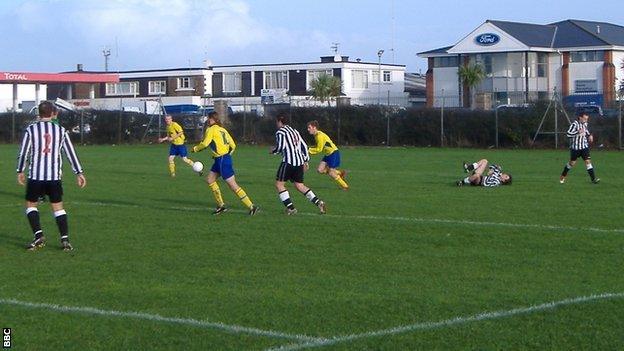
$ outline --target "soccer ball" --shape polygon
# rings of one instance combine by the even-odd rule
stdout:
[[[203,170],[204,166],[202,162],[197,161],[193,163],[192,167],[194,171],[199,173],[200,172]]]

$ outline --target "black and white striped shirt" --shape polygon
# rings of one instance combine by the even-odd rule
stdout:
[[[492,171],[491,174],[484,176],[481,182],[482,186],[487,187],[494,187],[498,186],[502,184],[501,175],[502,173],[499,167],[491,166],[488,168]]]
[[[294,166],[300,166],[309,161],[308,147],[298,131],[287,125],[277,130],[276,135],[276,145],[272,152],[275,154],[281,153],[283,157],[281,161]]]
[[[21,145],[17,165],[17,173],[23,173],[27,162],[29,162],[28,179],[43,181],[52,181],[61,179],[62,169],[62,163],[61,150],[63,150],[71,164],[74,173],[78,174],[83,172],[82,167],[73,146],[67,131],[62,127],[49,121],[38,121],[27,127]]]
[[[570,149],[575,150],[580,150],[584,149],[589,148],[588,139],[590,133],[588,129],[588,122],[582,123],[577,120],[572,123],[569,128],[567,132],[567,136],[569,139],[570,145]]]

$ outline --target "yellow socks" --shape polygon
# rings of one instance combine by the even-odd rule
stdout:
[[[175,164],[174,162],[170,162],[169,165],[169,171],[172,177],[176,176],[175,175]]]
[[[220,207],[224,205],[224,203],[221,192],[217,183],[218,182],[213,182],[215,183],[210,183],[208,184],[214,196],[217,203],[217,206]]]
[[[349,187],[348,184],[344,181],[340,175],[336,175],[338,176],[335,178],[333,178],[338,184],[341,188],[346,189],[350,188]]]
[[[188,158],[182,160],[184,161],[184,162],[191,166],[193,166],[194,162],[194,161]]]
[[[250,209],[252,208],[253,204],[249,197],[247,195],[245,191],[241,188],[239,188],[239,189],[235,191],[236,195],[238,196],[245,206],[246,206]]]

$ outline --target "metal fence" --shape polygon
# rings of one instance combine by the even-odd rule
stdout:
[[[559,103],[553,96],[527,104],[498,104],[488,109],[458,107],[455,102],[460,100],[461,96],[441,95],[434,98],[441,103],[435,108],[406,107],[387,98],[384,104],[377,104],[377,99],[362,99],[361,104],[312,101],[289,101],[282,103],[261,105],[254,103],[231,105],[229,111],[232,133],[238,141],[252,143],[272,143],[274,129],[273,117],[283,110],[292,116],[296,127],[304,133],[306,121],[317,119],[322,122],[322,129],[328,131],[338,143],[346,145],[378,145],[395,146],[402,145],[462,147],[561,147],[565,145],[565,132],[569,123],[566,116],[573,120],[576,107]],[[59,119],[78,144],[154,143],[164,132],[165,127],[162,115],[145,114],[125,111],[81,111],[76,112],[63,112]],[[589,109],[592,117],[590,129],[601,137],[597,139],[607,147],[622,149],[622,98],[601,111]],[[18,142],[25,127],[36,119],[33,115],[14,113],[0,114],[0,141],[7,143]],[[199,141],[203,134],[206,109],[202,113],[174,115],[174,119],[185,129],[189,142]],[[407,100],[396,98],[399,103]]]

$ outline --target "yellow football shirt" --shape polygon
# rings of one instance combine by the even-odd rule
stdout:
[[[172,122],[171,124],[167,126],[166,130],[168,137],[172,137],[181,132],[182,132],[182,134],[176,138],[172,140],[172,144],[175,145],[183,145],[185,140],[185,136],[184,136],[182,127],[177,123],[176,122]]]
[[[234,140],[226,129],[216,124],[214,124],[206,130],[203,141],[199,144],[193,147],[193,152],[198,152],[206,148],[210,148],[214,158],[219,157],[224,155],[233,153],[236,147]]]
[[[336,146],[332,141],[329,136],[322,131],[318,130],[315,136],[316,146],[309,148],[309,153],[313,155],[318,153],[323,152],[327,155],[329,155],[338,150]]]

